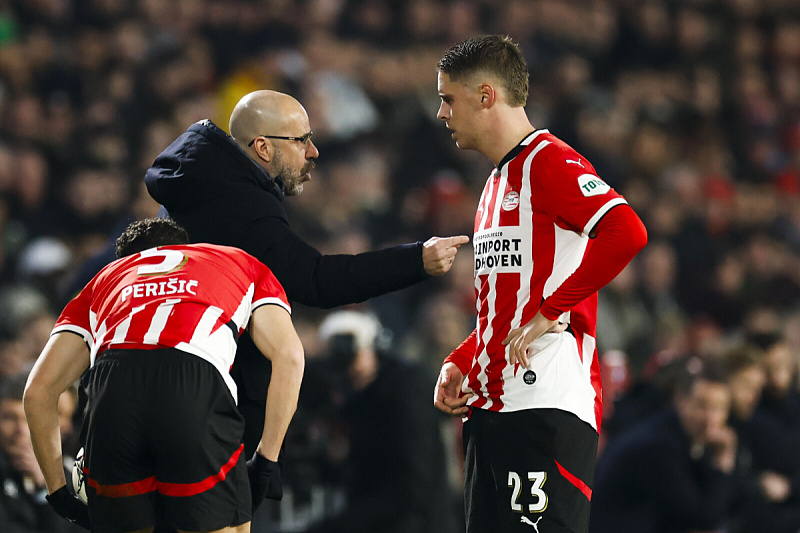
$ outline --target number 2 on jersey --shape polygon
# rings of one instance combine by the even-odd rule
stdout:
[[[182,267],[188,259],[183,252],[176,250],[152,248],[141,252],[140,258],[158,257],[163,257],[162,263],[142,265],[137,270],[137,275],[155,275],[169,273]]]
[[[542,513],[547,507],[548,499],[547,494],[543,491],[543,486],[547,478],[547,473],[543,471],[537,472],[528,472],[528,480],[532,482],[531,489],[531,495],[536,498],[536,502],[528,505],[528,511],[532,513]],[[508,486],[512,488],[511,505],[512,511],[519,512],[523,512],[523,506],[517,501],[522,490],[522,482],[518,472],[509,472],[508,477]]]

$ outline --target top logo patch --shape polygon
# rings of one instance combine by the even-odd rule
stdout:
[[[610,191],[610,186],[608,185],[598,177],[592,174],[583,174],[578,179],[581,193],[586,197],[601,195],[605,194]]]
[[[505,211],[511,211],[517,208],[520,202],[520,197],[517,192],[512,190],[504,196],[502,203],[502,209]]]

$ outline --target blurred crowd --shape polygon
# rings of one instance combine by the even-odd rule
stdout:
[[[719,364],[734,375],[739,367],[726,365],[732,350],[749,350],[759,373],[751,402],[758,413],[797,394],[800,369],[800,6],[793,0],[0,0],[0,382],[27,372],[46,341],[57,314],[79,286],[115,237],[129,220],[153,215],[159,210],[143,189],[143,174],[158,153],[193,122],[208,117],[225,129],[233,106],[246,92],[267,87],[294,95],[307,108],[321,157],[305,193],[286,202],[293,228],[325,253],[353,253],[436,235],[470,234],[477,200],[492,166],[475,153],[459,152],[437,118],[436,62],[451,44],[481,33],[508,33],[521,45],[532,75],[528,111],[533,124],[563,138],[594,164],[600,176],[625,196],[648,227],[650,244],[600,295],[598,334],[605,384],[605,447],[690,393],[677,376],[699,374],[704,366]],[[430,390],[443,358],[475,327],[471,250],[463,247],[451,274],[400,293],[384,296],[354,309],[373,313],[383,325],[382,342],[397,359],[415,367]],[[297,531],[347,508],[352,429],[339,413],[302,406],[290,437],[296,451],[287,450],[299,488],[279,505],[268,507],[268,531]],[[37,497],[35,468],[8,455],[17,443],[0,431],[0,476],[25,480],[15,494],[7,482],[0,489],[0,509],[22,496]],[[293,317],[310,359],[327,360],[331,347],[318,334],[325,312],[297,306]],[[458,424],[439,419],[445,468],[457,518],[459,489]],[[770,466],[755,474],[775,473],[762,487],[784,507],[800,505],[791,482],[794,466]],[[737,519],[726,511],[695,529],[737,531]],[[786,440],[800,425],[800,412],[784,405],[780,410]],[[329,391],[330,406],[347,406],[356,386]],[[31,517],[26,531],[49,530]],[[760,432],[746,437],[768,447]]]

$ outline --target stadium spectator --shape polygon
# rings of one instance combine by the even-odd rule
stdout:
[[[722,371],[707,369],[685,389],[679,392],[674,407],[640,422],[608,444],[598,462],[594,487],[590,531],[597,533],[626,531],[632,533],[710,531],[722,526],[729,515],[736,491],[733,474],[736,458],[736,436],[726,424],[731,402],[728,384]]]
[[[777,419],[763,410],[757,410],[766,378],[763,366],[764,353],[760,348],[750,345],[743,345],[730,350],[723,358],[731,394],[731,412],[728,423],[736,433],[737,447],[737,459],[735,473],[737,479],[738,501],[730,510],[733,516],[728,526],[730,530],[744,532],[757,530],[766,533],[790,533],[800,530],[800,502],[794,488],[800,483],[800,462],[796,453],[800,440],[785,430]]]
[[[452,515],[445,511],[453,504],[448,498],[445,452],[440,435],[438,413],[429,407],[427,397],[429,386],[427,376],[419,365],[395,358],[381,340],[382,325],[373,317],[357,311],[339,311],[328,316],[321,324],[319,333],[328,354],[323,362],[325,379],[339,384],[325,402],[338,403],[336,416],[344,421],[348,455],[343,463],[346,476],[346,503],[341,513],[317,525],[312,531],[336,533],[367,533],[377,531],[389,533],[449,533],[456,530]]]
[[[6,533],[73,533],[84,530],[63,520],[47,505],[45,479],[35,457],[23,404],[23,393],[28,376],[27,372],[0,379],[0,487],[0,528]]]
[[[800,439],[800,393],[797,389],[797,367],[790,346],[781,335],[768,335],[762,338],[765,351],[764,358],[764,367],[766,375],[766,383],[761,400],[760,409],[776,418],[782,424],[785,429],[796,437]]]

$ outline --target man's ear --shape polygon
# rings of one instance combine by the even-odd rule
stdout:
[[[275,150],[273,144],[266,139],[262,137],[257,138],[253,145],[253,149],[254,149],[258,158],[267,163],[271,162],[273,159]]]
[[[497,94],[494,87],[488,83],[484,83],[479,86],[478,90],[480,98],[481,107],[485,109],[491,107],[495,104],[497,98]]]

